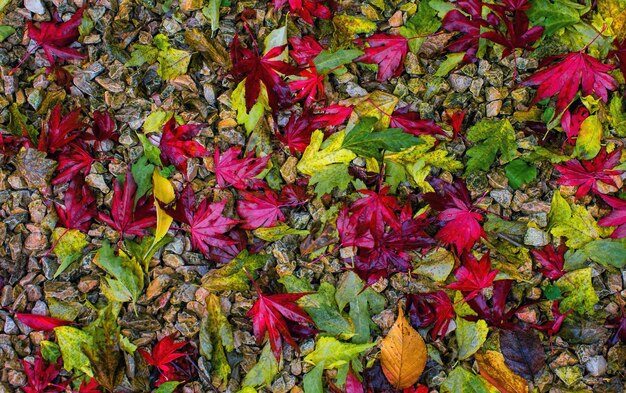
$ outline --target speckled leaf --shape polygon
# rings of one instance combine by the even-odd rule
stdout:
[[[472,322],[468,321],[463,318],[457,318],[456,321],[457,328],[456,329],[456,336],[459,348],[458,353],[459,359],[462,360],[469,358],[481,348],[487,337],[489,330],[485,321],[480,319],[476,322]]]
[[[560,303],[559,310],[563,313],[572,308],[581,315],[590,314],[594,313],[593,307],[599,300],[593,287],[591,279],[592,275],[592,268],[584,268],[568,273],[559,279],[556,284],[561,290],[565,297]]]
[[[584,120],[580,126],[580,130],[576,141],[576,145],[574,151],[574,156],[584,160],[591,160],[598,154],[601,148],[601,144],[603,133],[603,126],[597,115],[591,115]]]
[[[259,228],[253,231],[254,235],[259,238],[266,241],[274,242],[279,240],[288,235],[308,235],[310,231],[306,230],[300,230],[292,228],[287,225],[277,225],[277,226],[266,228]]]
[[[297,169],[302,173],[306,175],[313,175],[318,172],[333,164],[342,163],[346,164],[356,157],[354,153],[342,147],[343,141],[345,136],[345,132],[339,132],[334,134],[323,143],[324,133],[317,129],[312,135],[310,144],[306,149],[297,165]]]
[[[516,143],[515,132],[509,120],[505,119],[497,121],[486,119],[471,127],[466,134],[467,139],[475,144],[467,151],[468,160],[465,173],[469,174],[481,171],[488,171],[495,160],[499,153],[502,162],[508,162],[514,159],[517,154],[517,147]]]
[[[84,373],[93,378],[93,372],[91,368],[91,363],[83,351],[83,347],[88,346],[86,347],[92,346],[92,337],[82,330],[69,326],[62,326],[54,329],[55,333],[63,359],[64,368],[69,371],[77,370]]]
[[[487,384],[482,379],[471,372],[466,370],[459,365],[448,374],[448,376],[441,385],[441,393],[491,393],[494,391],[487,387]]]
[[[278,373],[280,367],[271,349],[269,341],[264,347],[255,366],[247,373],[242,383],[242,387],[260,388],[261,387],[270,386],[273,380]]]
[[[54,248],[54,252],[57,258],[60,263],[59,267],[55,273],[53,278],[55,278],[68,268],[72,263],[81,257],[83,248],[88,245],[85,234],[76,229],[72,230],[68,230],[64,228],[58,227],[53,231],[52,242],[57,242]]]
[[[211,270],[203,277],[202,286],[209,291],[214,292],[221,292],[227,290],[243,291],[249,289],[249,279],[245,271],[247,271],[253,278],[257,278],[256,270],[262,268],[269,259],[269,255],[254,254],[250,255],[247,250],[243,250],[240,254],[227,264],[218,269]]]

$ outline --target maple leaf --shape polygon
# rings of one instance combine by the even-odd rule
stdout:
[[[87,384],[85,381],[81,382],[81,383],[79,387],[78,393],[101,393],[100,386],[96,380],[94,379],[96,378],[91,378],[91,379]]]
[[[354,42],[362,47],[367,41],[368,47],[364,49],[364,53],[353,61],[369,64],[378,64],[377,81],[383,82],[393,77],[399,76],[402,71],[405,59],[408,49],[408,42],[406,38],[400,35],[384,34],[377,33],[365,39],[359,39]]]
[[[464,294],[466,301],[473,299],[486,288],[492,286],[494,280],[499,271],[497,270],[491,270],[490,252],[486,252],[479,261],[470,253],[465,254],[463,260],[463,265],[458,268],[455,272],[455,276],[458,280],[446,286],[448,288],[458,290]]]
[[[291,12],[303,19],[308,25],[313,25],[313,16],[323,19],[330,19],[332,15],[329,9],[324,5],[323,5],[321,0],[273,0],[275,10],[282,8],[286,4],[288,4]]]
[[[22,360],[24,371],[26,375],[28,385],[22,388],[25,393],[60,393],[66,391],[65,386],[67,385],[67,381],[63,382],[54,382],[57,378],[61,370],[61,358],[55,363],[47,363],[42,357],[40,352],[34,355],[34,363],[27,362],[26,360]]]
[[[351,209],[352,213],[356,216],[357,221],[364,222],[375,238],[381,238],[384,233],[385,223],[396,229],[400,229],[401,224],[396,214],[400,209],[397,199],[393,196],[387,195],[390,190],[390,186],[383,186],[378,193],[370,190],[359,190],[357,191],[365,196],[357,200],[352,204]]]
[[[305,100],[305,106],[311,106],[315,101],[319,101],[325,99],[323,82],[326,75],[318,75],[317,70],[313,62],[311,61],[308,68],[301,70],[297,75],[298,79],[293,79],[289,84],[291,91],[296,94],[294,98],[295,101]]]
[[[57,157],[58,165],[56,169],[60,173],[50,182],[54,185],[60,184],[68,182],[77,176],[82,172],[82,176],[87,176],[95,159],[78,143],[71,143],[70,145],[65,147]]]
[[[116,131],[116,125],[114,120],[108,111],[96,111],[92,113],[93,120],[94,122],[91,131],[96,141],[102,142],[106,140],[111,140],[117,142],[119,138],[119,132]]]
[[[547,64],[558,59],[558,63],[547,66],[521,83],[527,86],[539,86],[532,103],[533,105],[542,100],[553,96],[558,93],[556,107],[556,113],[561,114],[573,100],[580,88],[583,96],[592,95],[600,98],[606,103],[608,99],[608,91],[617,89],[617,81],[607,73],[615,67],[609,64],[604,64],[599,60],[584,53],[585,47],[581,51],[549,58]]]
[[[626,79],[626,38],[624,38],[620,41],[616,39],[614,42],[617,48],[609,53],[610,56],[615,56],[618,60],[621,72]]]
[[[279,361],[281,357],[283,339],[299,353],[299,348],[293,338],[290,330],[287,321],[291,321],[297,324],[306,326],[314,322],[295,302],[310,293],[292,293],[286,294],[264,295],[256,283],[250,275],[250,279],[253,283],[259,297],[247,314],[253,320],[253,331],[258,344],[261,344],[267,332],[269,337],[270,345],[275,358]]]
[[[407,310],[409,314],[412,325],[416,328],[425,327],[433,325],[430,334],[433,340],[439,337],[444,337],[448,331],[450,322],[454,319],[455,315],[454,307],[447,294],[442,290],[434,293],[418,294],[409,294],[407,300]]]
[[[164,125],[160,141],[159,147],[161,151],[161,158],[165,165],[172,164],[187,177],[187,163],[190,157],[202,157],[207,153],[206,149],[198,142],[193,139],[205,125],[201,124],[188,124],[177,126],[176,121],[173,115],[168,122]]]
[[[324,48],[315,38],[314,36],[308,35],[300,38],[296,36],[288,38],[288,42],[290,43],[291,47],[289,54],[298,65],[304,66],[310,63]]]
[[[210,257],[209,246],[220,248],[238,243],[236,241],[224,235],[236,225],[238,221],[222,216],[227,200],[225,199],[217,203],[212,203],[206,198],[199,204],[195,207],[195,196],[190,184],[188,183],[177,200],[175,209],[165,206],[163,208],[168,214],[176,220],[189,226],[189,231],[191,235],[191,241],[193,248],[200,250],[205,256]]]
[[[59,218],[61,225],[69,230],[76,229],[84,232],[88,232],[92,219],[96,217],[97,212],[95,203],[95,199],[89,187],[83,182],[82,178],[78,177],[71,181],[67,190],[64,195],[64,203],[62,207],[59,203],[55,203],[55,209]]]
[[[566,244],[561,244],[556,250],[552,244],[548,244],[541,250],[531,250],[531,252],[537,262],[539,262],[543,267],[540,272],[546,277],[555,280],[565,275],[564,268],[564,255],[567,250]]]
[[[608,215],[599,220],[598,223],[601,226],[618,226],[611,235],[611,238],[617,239],[626,238],[626,201],[615,197],[605,195],[601,195],[602,199],[613,208],[613,211]]]
[[[613,176],[619,176],[624,171],[614,169],[619,163],[621,154],[621,150],[617,149],[610,153],[607,153],[606,149],[602,148],[599,153],[594,159],[585,161],[580,161],[576,159],[569,160],[563,164],[558,164],[553,166],[562,174],[557,181],[558,184],[569,186],[577,186],[576,198],[580,198],[587,194],[591,189],[598,195],[604,194],[599,187],[599,182],[609,185],[617,187],[616,183]]]
[[[464,63],[473,63],[477,61],[476,55],[478,51],[480,34],[481,27],[487,27],[487,22],[481,18],[483,3],[479,0],[463,0],[455,3],[455,6],[467,13],[467,15],[458,10],[452,10],[448,11],[442,20],[442,27],[449,32],[457,32],[462,34],[446,47],[450,52],[466,52],[463,58]]]
[[[477,313],[477,316],[465,316],[464,318],[471,321],[477,321],[479,318],[485,320],[489,325],[503,329],[510,330],[521,330],[521,328],[514,323],[510,321],[515,314],[527,306],[513,307],[507,311],[506,306],[506,299],[512,288],[513,280],[499,280],[493,282],[493,291],[491,301],[491,308],[488,304],[483,292],[479,292],[477,296],[467,301],[468,305]]]
[[[156,226],[156,215],[152,196],[148,197],[142,197],[134,204],[137,187],[129,165],[127,171],[123,187],[120,181],[115,181],[113,198],[111,206],[111,214],[108,215],[102,212],[98,212],[98,219],[117,230],[122,238],[126,235],[134,235],[142,237],[148,234],[147,228]]]
[[[243,190],[250,188],[259,188],[264,183],[259,179],[253,178],[262,172],[270,159],[270,155],[260,158],[254,158],[254,151],[250,151],[243,159],[237,159],[241,151],[241,147],[232,147],[220,155],[220,151],[216,148],[214,152],[214,170],[218,185],[222,188],[232,186],[238,189]]]
[[[485,32],[479,36],[500,45],[504,47],[502,58],[507,57],[517,49],[532,50],[532,46],[542,35],[545,29],[543,26],[535,26],[529,29],[529,19],[525,12],[521,11],[514,11],[510,17],[506,12],[512,9],[520,9],[523,5],[509,3],[505,8],[498,5],[486,5],[495,10],[505,27],[505,32],[501,29]],[[495,28],[500,28],[501,24],[491,24]]]
[[[590,115],[589,111],[585,106],[579,106],[572,112],[568,109],[565,110],[561,119],[561,125],[567,137],[566,142],[571,144],[575,144],[574,138],[578,136],[581,126],[584,120]]]
[[[434,187],[439,192],[427,193],[422,196],[433,209],[439,211],[437,219],[443,223],[443,227],[438,232],[436,237],[446,244],[454,245],[459,254],[470,250],[475,243],[482,237],[487,237],[480,223],[484,217],[481,214],[474,211],[475,208],[470,198],[469,193],[463,181],[458,179],[451,184],[446,183],[434,178],[432,182]]]
[[[456,139],[456,137],[460,134],[462,127],[463,122],[466,112],[461,110],[459,110],[452,113],[449,118],[449,123],[452,128],[453,132],[453,134],[452,139]]]
[[[148,364],[154,366],[158,369],[160,376],[156,386],[168,381],[177,381],[186,380],[188,377],[176,363],[178,359],[184,358],[190,355],[190,351],[179,351],[190,343],[184,341],[176,343],[177,331],[163,338],[155,345],[150,353],[142,349],[138,349],[140,354]]]
[[[239,82],[245,78],[245,93],[246,109],[249,112],[257,101],[262,84],[267,92],[269,106],[275,112],[281,107],[286,107],[291,105],[291,92],[286,82],[282,79],[281,74],[286,75],[293,75],[297,70],[289,64],[281,60],[271,60],[278,56],[283,52],[285,45],[272,48],[268,53],[261,57],[258,52],[258,47],[253,50],[242,47],[238,35],[235,35],[232,42],[230,54],[233,66],[230,72]]]
[[[395,110],[390,117],[390,128],[400,128],[405,132],[416,136],[423,135],[442,135],[447,137],[447,135],[443,129],[433,121],[420,119],[419,113],[411,111],[409,111],[409,106],[404,107]]]
[[[328,107],[316,109],[307,108],[299,115],[294,112],[291,115],[288,122],[283,129],[284,134],[277,130],[276,135],[278,140],[289,147],[292,154],[296,151],[304,152],[310,143],[312,133],[318,129],[324,129],[342,124],[352,114],[352,108],[335,104]]]
[[[38,44],[29,51],[16,68],[20,66],[31,53],[41,47],[44,51],[51,66],[55,65],[55,59],[59,58],[64,60],[77,59],[83,59],[87,57],[77,50],[69,47],[73,43],[79,38],[79,27],[82,21],[82,17],[87,4],[86,2],[82,7],[77,10],[67,22],[42,22],[38,28],[30,21],[27,22],[28,32],[28,36]]]
[[[280,210],[281,204],[278,197],[274,191],[267,189],[263,191],[255,192],[247,192],[243,191],[239,194],[244,198],[237,203],[237,213],[242,217],[243,221],[241,228],[246,229],[255,229],[261,227],[272,227],[278,221],[284,221],[285,217]]]
[[[22,313],[15,313],[15,317],[21,322],[29,327],[34,330],[41,331],[51,331],[55,328],[61,326],[65,326],[70,324],[73,322],[60,319],[47,316],[41,315]]]
[[[44,127],[41,133],[38,144],[38,150],[52,154],[60,150],[73,140],[79,136],[78,131],[86,125],[79,120],[80,110],[77,108],[65,116],[61,117],[61,107],[58,103],[53,109],[46,127]]]
[[[564,313],[560,313],[559,308],[559,301],[553,301],[551,309],[552,313],[552,320],[547,321],[540,325],[534,324],[530,324],[529,326],[545,333],[548,335],[551,346],[552,344],[553,335],[557,333],[560,329],[562,324],[566,318],[570,313],[574,311],[573,309],[570,309]]]

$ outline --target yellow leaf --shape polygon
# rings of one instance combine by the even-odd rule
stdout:
[[[525,379],[517,375],[506,366],[503,355],[499,352],[495,351],[487,351],[484,353],[477,352],[475,356],[481,376],[483,377],[503,393],[528,393],[528,385]]]
[[[170,181],[161,175],[157,168],[155,169],[152,176],[153,184],[153,192],[155,200],[154,202],[157,213],[157,224],[154,241],[154,244],[158,243],[167,233],[173,220],[160,206],[157,200],[167,204],[172,202],[175,198],[174,190]]]
[[[382,369],[384,374],[390,383],[397,389],[403,389],[415,384],[424,370],[427,359],[427,350],[423,339],[417,331],[409,324],[404,316],[403,310],[399,306],[399,314],[397,319],[385,338],[381,341],[381,355],[380,360]]]
[[[350,130],[362,119],[368,117],[373,117],[379,120],[374,127],[377,131],[388,128],[390,123],[390,117],[399,101],[397,96],[377,90],[363,97],[347,100],[344,102],[354,105],[353,111],[345,130]]]
[[[297,165],[297,169],[303,174],[311,176],[324,169],[329,165],[341,163],[347,164],[357,156],[354,153],[347,149],[341,147],[345,136],[344,131],[338,132],[329,137],[322,148],[322,143],[324,136],[323,131],[316,130],[312,135],[310,144],[306,149]]]

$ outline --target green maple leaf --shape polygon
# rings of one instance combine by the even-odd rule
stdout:
[[[484,120],[469,129],[466,136],[468,140],[476,144],[466,152],[469,157],[466,168],[466,174],[473,173],[479,171],[488,171],[495,160],[499,152],[502,162],[508,162],[514,159],[517,154],[517,147],[516,143],[515,132],[510,122],[506,119],[498,121],[490,120]]]
[[[414,145],[421,143],[420,139],[397,128],[392,128],[379,131],[372,130],[379,119],[371,117],[360,118],[359,123],[354,126],[346,135],[343,141],[342,147],[347,149],[360,156],[379,158],[381,154],[381,150],[396,152]]]

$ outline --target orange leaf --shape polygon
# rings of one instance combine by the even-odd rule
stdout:
[[[407,321],[404,316],[403,310],[399,306],[399,314],[397,320],[389,331],[386,337],[382,340],[380,361],[384,374],[390,383],[397,389],[402,389],[414,385],[417,381],[424,370],[427,359],[427,350],[423,339],[420,335]]]
[[[477,362],[480,374],[488,381],[503,393],[528,393],[528,385],[525,379],[517,375],[510,369],[506,366],[503,355],[499,352],[495,351],[487,351],[484,353],[479,352],[474,355]]]

